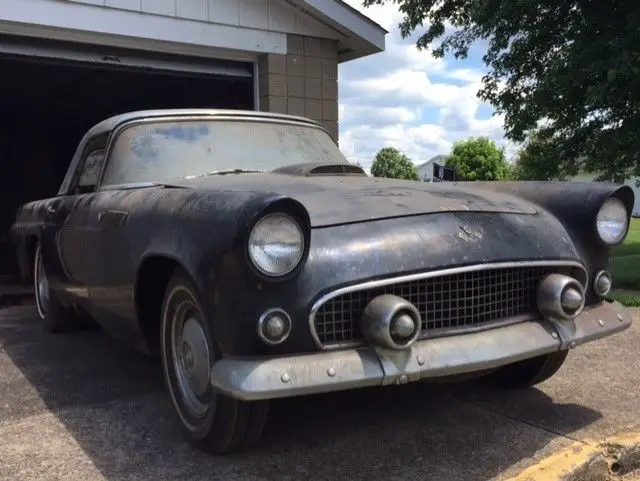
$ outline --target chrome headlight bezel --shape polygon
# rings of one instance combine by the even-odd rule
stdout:
[[[257,220],[249,232],[246,245],[248,259],[252,266],[260,275],[273,279],[283,278],[295,271],[302,262],[305,254],[307,241],[305,237],[303,226],[291,215],[280,211],[276,211],[264,215]],[[287,247],[292,248],[292,254],[284,264],[284,268],[279,270],[275,269],[278,257],[272,251],[271,255],[265,252],[265,246],[270,245],[274,246],[283,241],[277,238],[282,229],[289,230],[288,234],[297,238],[297,242],[289,243]],[[286,253],[278,258],[286,260]],[[280,223],[280,229],[273,228]],[[263,239],[258,241],[260,234]],[[268,242],[270,235],[272,242]],[[277,252],[277,248],[271,250]]]
[[[627,234],[629,227],[629,215],[625,205],[622,200],[616,197],[609,197],[601,205],[596,214],[594,221],[594,227],[597,238],[602,244],[608,247],[612,247],[618,245],[623,242]],[[614,227],[619,233],[613,237],[606,232],[607,225],[605,224],[607,217],[610,228],[617,220],[619,225],[617,229]],[[610,217],[614,217],[613,221]]]

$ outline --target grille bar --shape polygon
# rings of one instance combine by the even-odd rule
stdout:
[[[537,315],[535,294],[538,283],[547,275],[554,272],[571,275],[584,284],[586,280],[586,272],[581,264],[568,262],[522,262],[518,263],[490,264],[451,269],[371,282],[338,290],[326,296],[315,304],[310,317],[310,326],[317,343],[321,348],[335,348],[364,343],[359,326],[360,318],[365,307],[375,297],[382,294],[395,294],[414,304],[421,313],[422,321],[422,338],[485,328],[498,324],[518,322]]]

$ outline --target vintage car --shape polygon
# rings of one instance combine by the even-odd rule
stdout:
[[[613,280],[607,268],[611,248],[621,243],[627,234],[634,195],[630,187],[604,183],[512,182],[428,183],[369,177],[360,167],[350,164],[327,131],[310,119],[249,111],[196,110],[135,111],[106,119],[90,129],[80,142],[56,197],[28,203],[19,209],[12,231],[24,280],[33,281],[37,311],[47,331],[67,331],[89,320],[144,352],[160,354],[169,399],[188,438],[212,453],[225,453],[252,445],[262,433],[271,399],[474,374],[503,387],[522,388],[544,381],[556,373],[573,347],[628,329],[633,319],[624,307],[607,299]]]

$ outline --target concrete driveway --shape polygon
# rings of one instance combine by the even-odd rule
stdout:
[[[536,388],[517,393],[488,390],[477,383],[397,386],[275,402],[270,422],[260,445],[251,451],[217,458],[195,451],[181,439],[163,387],[160,366],[153,360],[131,352],[100,330],[53,336],[40,333],[32,306],[0,310],[0,479],[7,480],[231,480],[441,480],[454,481],[506,479],[553,453],[579,443],[589,443],[622,431],[640,428],[640,312],[635,311],[636,323],[626,333],[577,349],[556,377]]]

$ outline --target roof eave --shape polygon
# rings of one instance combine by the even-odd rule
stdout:
[[[338,61],[343,62],[371,55],[385,50],[385,41],[387,30],[341,0],[291,0],[313,15],[322,19],[342,34],[344,38],[340,40],[338,56]]]

